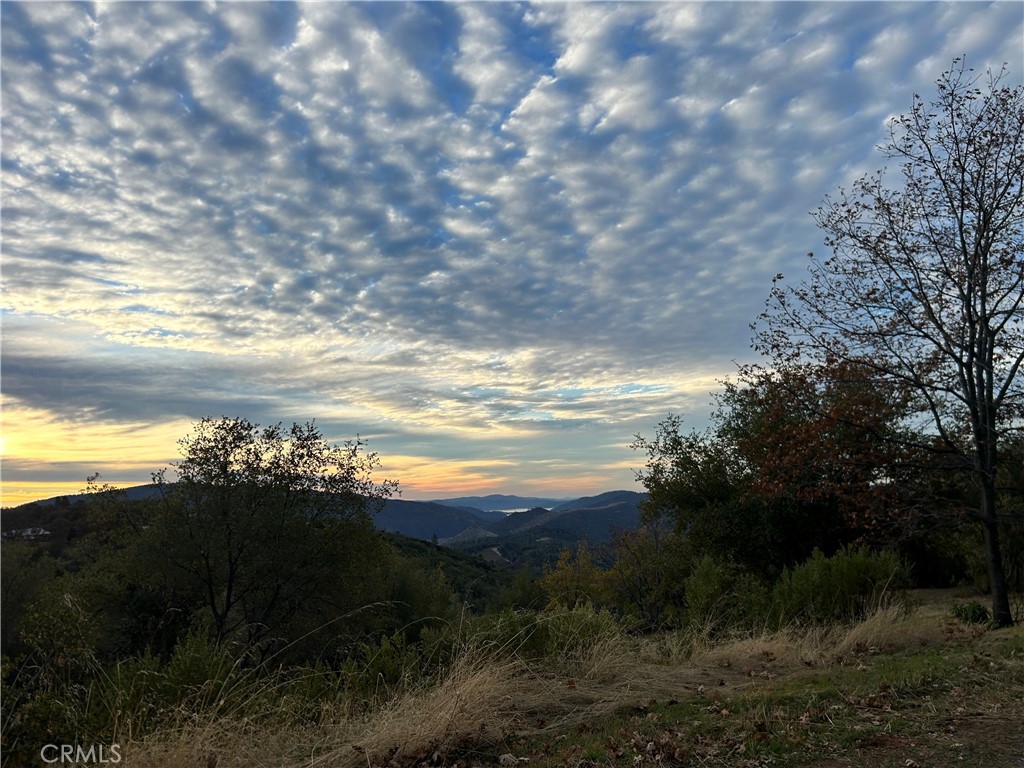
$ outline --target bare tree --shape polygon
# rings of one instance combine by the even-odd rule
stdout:
[[[1006,67],[982,80],[959,58],[937,81],[937,97],[928,105],[916,94],[910,112],[890,121],[890,139],[881,151],[900,163],[901,185],[887,186],[884,171],[867,176],[825,201],[814,215],[833,254],[825,259],[810,254],[809,277],[797,287],[785,286],[777,276],[765,311],[754,325],[755,347],[782,367],[809,360],[861,364],[904,393],[920,416],[935,449],[949,455],[951,465],[968,472],[978,490],[978,504],[972,511],[983,526],[995,624],[1003,626],[1012,623],[1000,545],[1000,516],[997,509],[996,478],[1001,437],[1020,426],[1024,410],[1021,370],[1024,349],[1024,88],[1005,86]]]

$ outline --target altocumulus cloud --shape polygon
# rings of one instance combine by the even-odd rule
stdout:
[[[412,491],[428,492],[431,461],[463,466],[480,488],[585,491],[630,483],[628,441],[671,410],[700,411],[716,381],[749,356],[749,329],[775,273],[800,274],[802,253],[822,247],[809,215],[824,194],[885,162],[875,150],[890,116],[907,110],[913,93],[930,94],[934,78],[959,54],[978,69],[1020,64],[1024,10],[1019,3],[463,4],[449,3],[7,3],[2,4],[3,123],[4,375],[8,434],[27,431],[29,415],[110,439],[112,425],[179,424],[204,415],[245,415],[260,421],[318,417],[331,435],[367,434],[400,480],[403,466],[416,467]],[[17,455],[8,486],[27,462],[45,466],[46,455]]]

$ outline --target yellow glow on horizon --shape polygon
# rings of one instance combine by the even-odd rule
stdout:
[[[514,466],[513,462],[498,460],[472,460],[432,459],[428,457],[398,455],[381,457],[381,465],[376,473],[378,477],[398,480],[402,497],[413,498],[441,493],[447,495],[472,495],[492,493],[508,482],[507,467]]]
[[[87,412],[68,419],[7,397],[2,413],[3,471],[0,475],[0,505],[9,507],[33,501],[83,492],[88,476],[99,471],[100,481],[120,488],[148,483],[152,474],[180,458],[177,442],[195,429],[193,420],[181,419],[158,424],[109,422]],[[643,461],[641,456],[592,462],[545,459],[518,460],[486,457],[484,447],[479,458],[461,458],[384,452],[379,455],[381,463],[374,473],[374,480],[397,480],[402,499],[435,498],[496,493],[561,497],[586,496],[613,489],[633,487],[631,471]],[[517,428],[465,429],[460,425],[455,431],[470,444],[478,437],[494,437],[496,430],[506,441],[533,430]]]
[[[558,497],[569,496],[589,496],[613,490],[630,490],[630,488],[621,488],[610,480],[606,474],[589,473],[591,474],[575,474],[527,480],[521,483],[521,493],[531,495],[554,496]]]
[[[85,490],[86,483],[84,479],[76,482],[63,482],[49,481],[45,482],[21,481],[14,483],[3,483],[0,489],[0,507],[14,507],[33,502],[61,496],[68,496],[80,494]],[[134,485],[139,483],[110,483],[118,487]]]
[[[4,405],[2,430],[4,438],[3,460],[8,469],[12,464],[25,471],[68,465],[70,474],[77,471],[81,478],[53,480],[31,479],[9,481],[9,471],[0,480],[0,496],[3,506],[11,506],[56,496],[81,493],[86,484],[86,477],[99,470],[102,474],[101,481],[120,486],[144,484],[151,473],[164,467],[177,457],[177,440],[190,431],[192,422],[181,420],[153,425],[138,423],[113,423],[88,418],[88,414],[77,420],[60,419],[45,410],[33,408],[8,400]]]
[[[535,475],[537,465],[547,462],[532,462],[528,465],[508,460],[471,460],[435,459],[419,456],[384,456],[377,472],[378,478],[398,479],[401,496],[396,498],[415,499],[478,495],[497,493],[526,495],[585,496],[621,488],[630,490],[630,483],[617,482],[613,479],[614,471],[604,473],[604,469],[621,469],[621,464],[574,469],[572,465],[559,467],[556,474]]]

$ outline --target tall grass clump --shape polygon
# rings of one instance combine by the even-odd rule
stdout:
[[[972,601],[965,604],[958,604],[953,606],[952,614],[955,618],[965,624],[988,624],[991,620],[991,615],[987,608],[976,601]]]
[[[791,569],[784,569],[772,592],[773,619],[781,625],[790,623],[823,624],[862,620],[884,605],[897,592],[906,588],[910,582],[908,569],[896,553],[888,551],[875,552],[863,549],[845,548],[828,558],[817,548],[807,561]]]
[[[511,729],[520,716],[524,698],[528,697],[532,675],[525,662],[514,658],[499,659],[482,649],[465,648],[433,679],[411,684],[403,694],[368,715],[360,732],[353,733],[355,742],[325,754],[313,765],[354,766],[429,759],[429,755],[443,756],[454,747],[481,739],[495,738]]]

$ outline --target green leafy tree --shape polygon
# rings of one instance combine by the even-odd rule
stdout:
[[[756,493],[751,469],[735,446],[717,429],[685,432],[681,417],[671,415],[658,425],[652,440],[638,436],[632,447],[647,452],[646,466],[636,474],[649,494],[643,506],[643,514],[648,521],[671,520],[678,533],[686,538],[693,551],[707,554],[720,561],[732,561],[751,571],[773,578],[785,565],[795,563],[807,555],[819,541],[818,534],[825,527],[821,520],[807,518],[813,511],[780,497],[770,498]]]
[[[5,541],[0,556],[0,603],[3,607],[3,620],[0,624],[0,651],[7,656],[22,650],[18,639],[19,626],[28,609],[45,584],[55,578],[59,570],[59,564],[40,547],[23,541]]]
[[[599,569],[585,540],[580,542],[574,552],[568,549],[562,551],[555,566],[546,566],[544,575],[541,580],[541,586],[549,597],[549,604],[573,608],[581,604],[605,602],[607,574]]]
[[[89,615],[97,630],[96,651],[100,658],[109,661],[140,653],[152,653],[165,660],[193,620],[202,595],[198,581],[189,574],[171,568],[163,555],[167,545],[161,538],[166,527],[160,516],[161,509],[154,499],[130,500],[125,492],[101,481],[99,475],[89,476],[85,490],[87,533],[67,551],[70,562],[64,588]]]
[[[1024,88],[1005,86],[1006,70],[989,75],[985,84],[959,59],[937,81],[937,97],[929,104],[915,94],[910,113],[893,119],[885,154],[900,163],[900,185],[889,187],[882,172],[859,179],[852,189],[827,198],[815,216],[833,255],[823,259],[810,253],[809,278],[790,288],[777,278],[756,334],[755,346],[770,358],[775,369],[816,361],[822,364],[848,363],[871,370],[880,380],[903,393],[932,438],[928,446],[970,477],[978,500],[971,511],[983,529],[995,624],[1012,623],[1000,543],[1001,521],[996,501],[1001,440],[1024,418],[1024,391],[1020,371],[1024,356]]]
[[[648,523],[633,531],[618,531],[613,534],[611,547],[614,561],[606,576],[609,599],[622,614],[634,617],[645,629],[658,629],[670,626],[681,626],[685,611],[685,598],[684,581],[692,569],[693,555],[686,539],[674,530],[667,530],[661,525]]]
[[[265,652],[275,640],[295,633],[295,623],[329,621],[357,607],[371,594],[377,564],[383,559],[385,546],[373,527],[371,515],[396,486],[390,482],[375,484],[371,475],[378,462],[359,440],[339,446],[329,444],[313,424],[263,427],[243,419],[200,420],[193,433],[180,441],[183,459],[173,465],[179,479],[172,485],[161,471],[154,477],[162,493],[161,509],[147,538],[159,543],[165,560],[200,584],[213,639],[219,645],[231,640]]]

